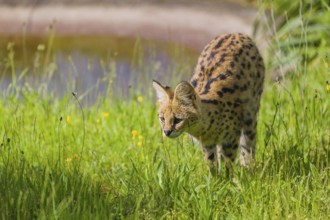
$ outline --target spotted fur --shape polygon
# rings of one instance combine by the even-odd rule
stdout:
[[[217,167],[219,160],[223,159],[228,167],[236,157],[240,151],[240,161],[242,165],[248,166],[254,158],[256,141],[257,114],[259,110],[260,100],[262,94],[265,70],[263,60],[256,46],[248,35],[239,34],[225,34],[215,38],[210,43],[206,45],[199,58],[192,77],[189,83],[184,81],[180,83],[173,89],[154,81],[153,85],[156,91],[160,105],[158,114],[163,131],[165,135],[172,138],[178,136],[183,132],[187,132],[201,143],[203,153],[206,160],[210,166]]]

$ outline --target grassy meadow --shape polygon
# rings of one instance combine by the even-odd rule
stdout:
[[[2,62],[2,71],[12,72],[12,81],[0,98],[0,219],[7,219],[330,219],[330,87],[326,81],[330,81],[330,61],[328,56],[315,63],[297,66],[296,70],[289,73],[279,82],[273,82],[269,72],[266,82],[259,115],[258,136],[256,159],[254,166],[250,170],[235,166],[235,180],[227,178],[223,171],[218,177],[212,176],[205,165],[200,148],[185,134],[176,139],[168,139],[163,137],[157,118],[157,109],[151,83],[152,79],[139,81],[147,92],[134,91],[128,99],[121,100],[109,89],[91,105],[84,104],[82,95],[69,90],[64,97],[57,97],[42,86],[33,88],[27,84],[19,84],[27,76],[23,73],[16,75],[15,56],[10,52]],[[44,68],[54,64],[49,57],[45,57]],[[184,65],[176,71],[186,71],[192,68]],[[104,72],[104,76],[117,74],[113,67],[114,72]]]

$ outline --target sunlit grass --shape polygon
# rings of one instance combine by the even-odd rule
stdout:
[[[106,96],[101,98],[93,105],[80,108],[77,98],[70,93],[62,98],[49,97],[36,91],[17,88],[19,95],[12,93],[0,99],[1,129],[0,166],[0,212],[3,219],[24,218],[119,218],[166,218],[195,219],[236,218],[254,219],[283,218],[300,219],[304,218],[317,219],[327,219],[329,211],[329,156],[330,136],[329,93],[325,79],[327,75],[327,69],[321,67],[310,74],[295,76],[285,83],[276,83],[266,82],[259,120],[258,148],[255,167],[250,171],[237,167],[235,171],[235,182],[221,174],[218,179],[210,175],[205,165],[199,148],[185,135],[177,139],[167,139],[162,136],[157,120],[156,105],[153,100],[147,96],[137,95],[126,101],[119,101]],[[300,83],[302,76],[308,84],[303,86]]]
[[[104,78],[109,83],[108,88],[91,103],[86,101],[89,91],[74,92],[74,82],[68,82],[68,87],[63,97],[56,96],[43,85],[33,87],[24,81],[27,69],[18,72],[12,48],[8,48],[8,55],[1,64],[2,72],[12,73],[12,81],[0,99],[0,215],[2,219],[132,219],[328,219],[330,211],[330,185],[329,181],[330,167],[330,115],[329,60],[325,59],[317,68],[301,67],[293,74],[287,74],[285,80],[280,82],[266,81],[259,117],[257,153],[255,165],[250,170],[235,166],[233,179],[228,178],[223,171],[218,177],[211,176],[205,164],[199,147],[185,134],[176,139],[168,139],[163,137],[157,118],[157,106],[155,102],[150,80],[144,73],[147,68],[156,68],[156,62],[144,68],[140,53],[134,52],[134,63],[142,62],[136,77],[138,83],[128,97],[123,99],[111,90],[113,81],[116,75],[116,64],[111,62],[111,68],[104,71]],[[48,62],[42,62],[46,80],[51,80],[50,75],[59,73],[48,71],[55,67],[48,52]],[[171,80],[176,82],[192,68],[187,64],[179,67]]]

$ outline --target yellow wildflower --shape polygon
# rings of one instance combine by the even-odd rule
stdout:
[[[136,136],[138,132],[136,131],[138,130],[132,130],[131,132],[132,136]]]
[[[70,162],[72,161],[72,158],[66,158],[65,161],[69,163]]]
[[[131,132],[132,136],[132,140],[135,140],[135,138],[138,132],[136,131],[138,130],[132,130]]]
[[[96,119],[96,123],[99,124],[100,123],[100,119]]]
[[[71,124],[71,117],[72,116],[68,115],[67,114],[66,119],[67,124]]]
[[[137,99],[137,101],[141,103],[142,101],[143,103],[144,98],[142,96],[138,96]]]
[[[142,141],[139,141],[137,144],[138,147],[142,147]]]
[[[327,84],[326,89],[328,91],[330,91],[330,84]]]
[[[102,112],[102,116],[105,118],[109,117],[109,113],[107,112]]]

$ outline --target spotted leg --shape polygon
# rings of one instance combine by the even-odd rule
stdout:
[[[255,117],[245,119],[243,123],[244,123],[243,128],[241,132],[240,143],[240,162],[242,166],[249,166],[253,161],[255,156],[256,136],[256,131],[257,123],[256,116],[253,116]]]
[[[238,141],[239,137],[237,137],[232,140],[233,141],[228,141],[221,145],[218,145],[218,156],[221,157],[224,162],[227,169],[231,169],[233,163],[237,155],[238,149]]]
[[[216,145],[203,145],[202,147],[202,151],[204,155],[204,158],[212,173],[213,174],[217,173],[218,162],[217,153],[217,149]]]

